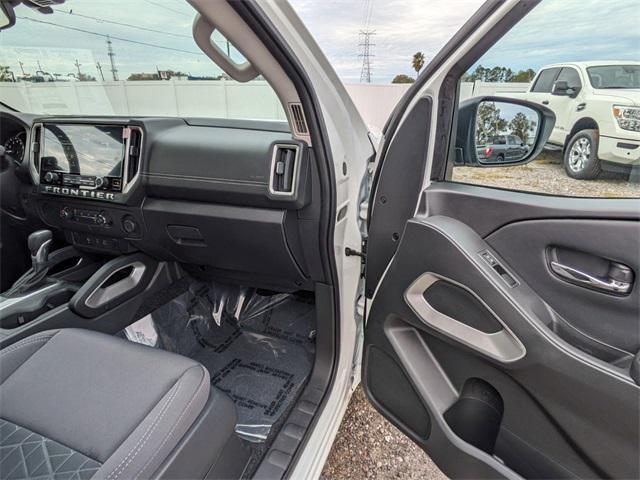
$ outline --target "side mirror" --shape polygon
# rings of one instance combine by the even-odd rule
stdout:
[[[458,121],[456,141],[456,164],[484,167],[509,166],[525,164],[537,157],[544,147],[552,131],[556,119],[554,113],[548,108],[526,100],[487,96],[471,98],[460,103],[458,114]],[[499,142],[505,135],[513,135],[519,138],[524,151],[508,150],[507,146]]]
[[[580,90],[580,88],[570,87],[566,81],[557,81],[553,83],[552,91],[552,95],[563,96],[568,96],[572,98],[576,97]]]
[[[8,1],[4,0],[0,0],[0,31],[7,29],[11,27],[15,24],[16,20],[14,10],[12,5]]]

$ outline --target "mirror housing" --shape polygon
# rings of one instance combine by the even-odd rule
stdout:
[[[568,84],[566,81],[558,80],[553,83],[552,90],[552,95],[564,96],[568,96],[573,89],[569,88]]]
[[[580,90],[569,86],[567,82],[562,80],[554,82],[551,93],[552,95],[561,96],[568,96],[575,99]]]
[[[526,164],[537,157],[543,149],[553,129],[556,119],[555,114],[548,107],[522,99],[493,96],[481,96],[468,99],[460,103],[458,111],[458,119],[456,137],[456,148],[454,165],[489,167],[510,166]],[[479,107],[484,102],[496,102],[525,107],[538,113],[538,124],[536,134],[529,146],[528,151],[517,161],[498,163],[483,163],[478,156],[476,141],[476,120]]]
[[[7,29],[11,27],[16,23],[16,19],[13,6],[11,2],[7,0],[0,0],[0,31]]]

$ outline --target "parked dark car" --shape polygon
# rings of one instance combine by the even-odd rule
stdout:
[[[500,163],[516,161],[525,156],[529,149],[527,145],[516,135],[497,135],[489,138],[489,142],[477,146],[477,153],[478,161],[482,163]]]

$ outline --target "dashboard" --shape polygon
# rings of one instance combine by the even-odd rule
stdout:
[[[319,180],[310,149],[302,142],[294,140],[286,122],[276,122],[179,118],[119,118],[37,117],[2,113],[1,140],[7,156],[18,165],[14,181],[21,184],[20,207],[64,236],[67,242],[82,250],[112,255],[142,251],[160,260],[176,261],[227,281],[246,282],[266,288],[291,289],[309,288],[323,276],[322,267],[306,260],[316,257],[319,246]]]

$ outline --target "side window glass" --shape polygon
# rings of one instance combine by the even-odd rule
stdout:
[[[588,49],[584,32],[593,31],[593,16],[576,14],[576,3],[563,0],[545,0],[537,5],[461,75],[458,92],[460,105],[457,115],[455,151],[450,151],[446,180],[506,190],[561,196],[596,198],[640,198],[640,62],[637,49],[628,46],[640,45],[640,31],[637,27],[638,3],[632,0],[611,0],[612,8],[608,10],[607,22],[598,22],[598,35],[590,37]],[[563,28],[567,18],[572,18],[572,28]]]
[[[559,70],[559,68],[551,68],[542,71],[536,80],[531,92],[542,93],[550,93],[552,88],[553,83],[555,80]]]

